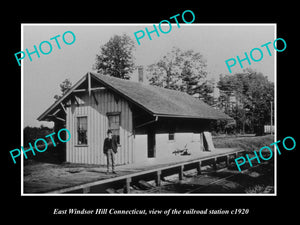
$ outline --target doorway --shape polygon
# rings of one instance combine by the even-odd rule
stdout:
[[[152,130],[148,130],[147,137],[147,152],[148,158],[155,158],[156,156],[156,143],[155,134],[154,130],[150,129]]]

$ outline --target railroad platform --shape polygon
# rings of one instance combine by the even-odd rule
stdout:
[[[103,193],[107,194],[105,190],[113,186],[116,187],[124,187],[124,193],[130,193],[130,186],[140,179],[147,180],[155,180],[156,185],[159,186],[162,178],[174,174],[178,174],[178,180],[183,179],[183,171],[191,169],[197,169],[198,173],[201,174],[201,166],[208,162],[215,166],[217,161],[224,160],[228,166],[230,160],[234,160],[243,150],[235,148],[217,148],[211,152],[200,152],[196,155],[179,155],[164,159],[159,159],[155,158],[142,163],[116,166],[116,170],[117,174],[106,174],[106,166],[89,165],[67,164],[63,166],[57,165],[48,165],[44,169],[39,169],[39,165],[37,165],[29,171],[25,172],[24,181],[24,194],[50,194],[79,193],[83,194],[94,193],[100,194]],[[47,174],[43,178],[43,172]]]

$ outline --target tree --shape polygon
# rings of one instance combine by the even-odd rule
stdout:
[[[266,76],[263,76],[263,74],[250,69],[243,70],[243,73],[239,73],[232,75],[227,75],[223,76],[221,75],[218,83],[218,87],[221,91],[219,100],[222,104],[225,112],[236,120],[238,129],[245,131],[258,133],[258,129],[261,129],[262,126],[269,123],[271,114],[270,115],[271,107],[270,101],[274,102],[274,84],[268,80]]]
[[[24,133],[24,145],[27,146],[29,142],[33,145],[34,142],[39,138],[43,138],[49,134],[53,132],[53,129],[46,127],[42,125],[39,126],[41,127],[34,127],[26,126],[23,131]]]
[[[54,97],[55,101],[57,101],[69,90],[72,86],[72,84],[69,79],[66,79],[59,85],[61,90],[61,95],[55,95]]]
[[[133,51],[135,47],[135,42],[126,34],[121,35],[123,36],[118,35],[114,35],[107,43],[100,47],[100,54],[96,56],[96,61],[93,67],[96,70],[100,73],[103,73],[104,75],[108,75],[124,79],[129,79],[130,75],[129,74],[133,71],[134,67],[134,62]]]
[[[157,62],[148,66],[147,71],[150,84],[170,89],[182,91],[194,96],[201,98],[206,101],[210,98],[209,93],[213,93],[213,87],[211,82],[206,80],[207,73],[206,68],[207,66],[206,61],[203,56],[199,53],[192,50],[183,51],[178,48],[173,47],[173,49],[164,56]]]

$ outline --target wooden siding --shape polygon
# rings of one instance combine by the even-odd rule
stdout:
[[[67,144],[67,154],[66,158],[67,162],[77,163],[96,164],[106,165],[106,158],[103,152],[103,142],[107,135],[108,123],[107,113],[118,112],[120,113],[120,141],[121,147],[116,155],[116,165],[133,163],[133,146],[132,123],[132,113],[128,105],[127,101],[119,97],[117,102],[112,93],[106,90],[94,91],[95,98],[97,99],[98,105],[92,95],[89,96],[88,93],[77,95],[81,100],[79,107],[75,101],[72,101],[70,106],[67,109],[67,116],[66,127],[71,132],[72,138]],[[77,145],[77,116],[87,116],[88,125],[87,126],[87,146],[83,146]]]

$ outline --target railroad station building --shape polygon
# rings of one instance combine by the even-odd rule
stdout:
[[[211,122],[220,119],[232,119],[222,112],[211,107],[202,101],[182,92],[171,90],[150,85],[144,83],[121,79],[92,72],[88,72],[63,96],[38,117],[38,121],[54,121],[56,131],[64,126],[71,132],[71,139],[66,143],[65,158],[66,162],[106,165],[106,158],[103,152],[103,142],[107,135],[107,130],[111,129],[114,135],[118,138],[119,146],[116,156],[116,165],[132,164],[153,161],[164,158],[176,158],[186,155],[195,156],[204,151],[214,151],[209,131]]]

